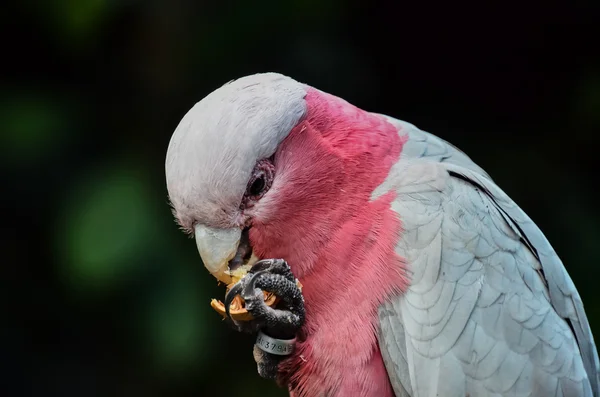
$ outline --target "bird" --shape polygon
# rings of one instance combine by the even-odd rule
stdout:
[[[258,373],[286,388],[292,397],[410,397],[599,396],[599,361],[592,332],[580,296],[563,263],[539,227],[470,157],[452,144],[408,122],[380,113],[364,110],[339,97],[279,73],[269,72],[243,76],[220,86],[192,106],[177,125],[170,139],[165,160],[166,187],[174,218],[184,232],[194,237],[203,265],[218,281],[233,283],[233,294],[241,294],[254,318],[249,324],[232,323],[238,330],[257,333],[274,342],[293,340],[293,352],[274,354],[258,344],[253,347]],[[282,306],[267,307],[262,292],[269,290],[281,298]]]

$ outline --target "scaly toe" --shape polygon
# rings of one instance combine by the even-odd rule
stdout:
[[[245,307],[250,313],[258,305],[267,306],[264,302],[264,295],[261,289],[257,287],[257,280],[264,274],[268,272],[265,270],[263,270],[252,274],[248,274],[245,278],[243,285],[240,292],[239,292],[242,298],[245,302]]]
[[[267,259],[256,262],[252,268],[249,273],[267,272],[273,274],[277,274],[283,276],[290,281],[295,282],[295,278],[288,264],[285,260],[281,259]]]

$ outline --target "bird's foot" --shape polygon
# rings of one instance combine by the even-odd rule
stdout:
[[[258,372],[263,378],[276,379],[278,364],[290,354],[293,348],[293,340],[303,324],[305,317],[304,300],[296,279],[292,273],[287,262],[281,259],[268,259],[257,262],[248,273],[229,290],[225,298],[225,306],[228,317],[240,331],[253,332],[261,332],[254,348],[254,356],[258,366]],[[235,322],[229,315],[229,307],[234,297],[239,294],[245,302],[245,308],[254,317],[252,321],[244,323]],[[276,309],[265,305],[263,291],[271,292],[280,299]]]
[[[303,297],[289,266],[285,260],[279,259],[265,259],[257,262],[243,278],[231,287],[226,295],[224,303],[227,315],[231,319],[229,312],[229,307],[235,296],[240,295],[244,301],[246,310],[253,316],[252,324],[249,328],[256,331],[261,330],[271,337],[283,339],[292,339],[303,324],[305,314]],[[265,305],[263,291],[271,292],[280,299],[276,309]]]

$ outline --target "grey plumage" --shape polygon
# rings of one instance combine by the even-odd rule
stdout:
[[[263,73],[243,77],[228,83],[208,95],[192,107],[182,119],[171,137],[165,163],[167,188],[178,222],[185,228],[191,230],[193,221],[214,227],[230,227],[235,224],[240,202],[248,180],[257,160],[271,156],[283,140],[306,112],[306,88],[291,78],[275,73]]]
[[[393,188],[399,194],[392,207],[401,216],[404,231],[396,251],[407,260],[412,282],[406,294],[394,297],[379,308],[380,325],[379,342],[389,376],[397,396],[422,397],[529,396],[534,397],[561,396],[565,397],[598,396],[598,356],[579,294],[557,255],[543,234],[525,213],[498,187],[486,173],[463,153],[446,142],[407,123],[388,118],[404,134],[410,135],[399,160],[386,180],[374,193],[373,198]]]

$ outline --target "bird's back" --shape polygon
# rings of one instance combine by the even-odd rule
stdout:
[[[408,123],[388,118],[407,139],[399,161],[391,171],[387,180],[374,193],[375,197],[394,188],[399,196],[393,206],[403,223],[404,232],[396,250],[406,258],[413,281],[408,291],[380,307],[380,347],[397,396],[461,395],[502,396],[520,395],[541,397],[546,395],[579,396],[598,396],[598,358],[593,338],[580,296],[561,261],[539,228],[492,180],[488,174],[465,154],[447,142]]]

